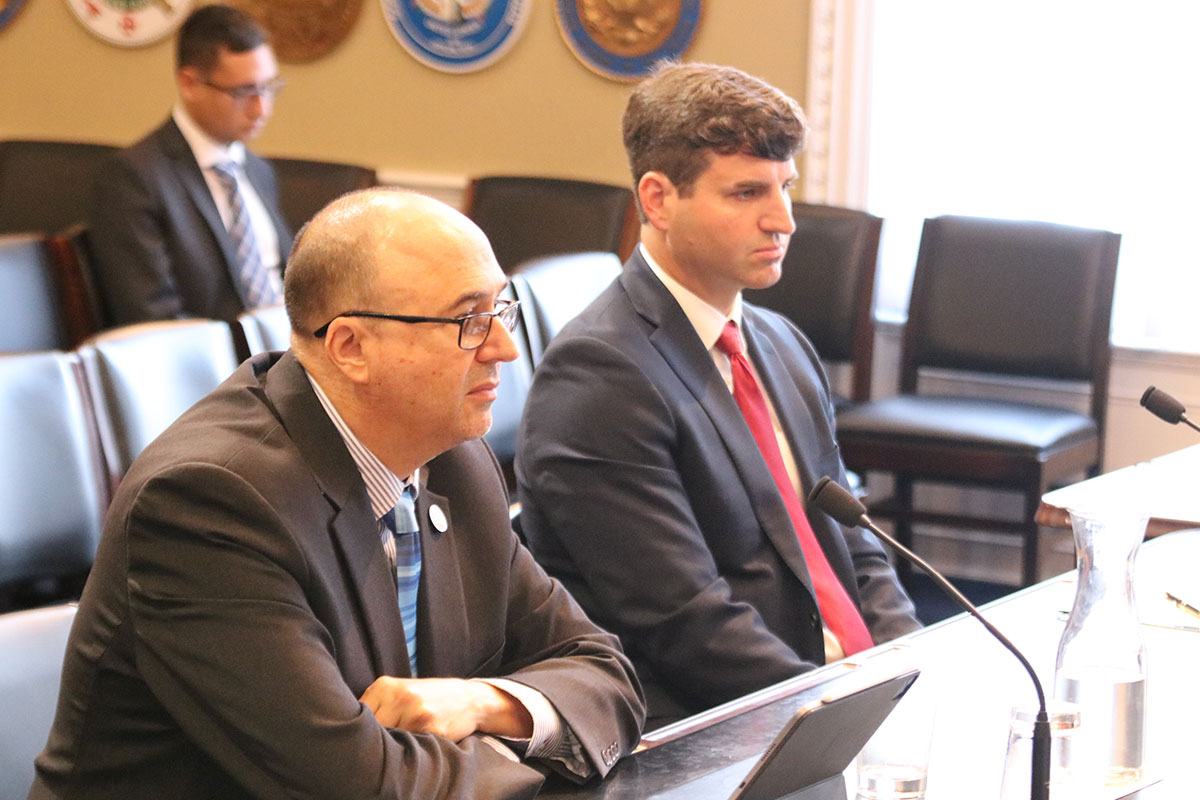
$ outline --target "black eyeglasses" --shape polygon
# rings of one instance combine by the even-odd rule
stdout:
[[[454,318],[446,318],[388,314],[376,312],[360,311],[342,312],[313,332],[314,337],[323,338],[326,334],[330,324],[339,317],[356,317],[380,319],[410,323],[436,323],[457,324],[459,328],[458,346],[464,350],[475,350],[482,346],[489,336],[493,320],[498,319],[509,333],[515,330],[518,318],[519,301],[497,300],[494,311],[469,314]]]
[[[286,81],[278,78],[263,83],[242,85],[231,87],[224,87],[205,80],[200,81],[206,86],[227,95],[236,103],[240,105],[248,102],[254,98],[262,98],[271,99],[286,87]]]

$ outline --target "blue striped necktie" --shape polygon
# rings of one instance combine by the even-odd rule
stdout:
[[[407,486],[394,509],[386,513],[381,519],[391,534],[385,540],[385,548],[395,568],[399,607],[406,639],[412,677],[417,677],[417,600],[422,562],[421,542],[414,504],[412,486]]]
[[[248,210],[238,184],[238,175],[242,170],[236,162],[228,161],[216,164],[212,167],[225,191],[230,210],[230,219],[228,231],[235,248],[236,258],[233,273],[238,292],[246,308],[252,308],[280,303],[281,298],[261,257]]]

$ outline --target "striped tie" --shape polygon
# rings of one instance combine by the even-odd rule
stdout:
[[[412,486],[407,486],[394,509],[386,513],[381,520],[389,531],[383,543],[395,570],[399,605],[409,658],[412,677],[417,677],[417,600],[422,561],[420,535],[415,511]]]
[[[238,292],[246,308],[252,308],[280,303],[282,299],[261,259],[249,213],[238,185],[239,165],[231,160],[213,165],[213,169],[225,190],[230,210],[230,219],[228,231],[235,248],[236,260],[233,273]]]

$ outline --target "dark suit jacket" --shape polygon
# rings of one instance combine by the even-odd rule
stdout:
[[[616,282],[554,339],[537,369],[522,423],[517,464],[523,530],[538,562],[562,581],[596,622],[619,634],[646,688],[652,724],[695,712],[774,683],[824,663],[822,626],[802,551],[779,492],[735,401],[686,315],[637,252]],[[826,379],[808,340],[781,316],[746,303],[743,320],[748,347],[790,441],[804,488],[827,474],[845,484]],[[877,643],[920,627],[876,537],[812,512],[810,522],[835,572],[860,608]]]
[[[533,796],[544,777],[537,769],[507,760],[476,736],[457,744],[433,734],[415,735],[383,727],[357,699],[378,675],[410,675],[394,582],[361,477],[292,354],[256,355],[145,450],[119,487],[68,643],[61,694],[47,749],[39,756],[32,798],[489,798]],[[502,475],[486,444],[470,441],[430,462],[418,504],[424,557],[419,596],[419,673],[424,677],[508,677],[544,693],[581,741],[586,756],[601,774],[638,743],[643,707],[631,668],[614,638],[591,624],[559,584],[548,579],[511,532]],[[430,526],[430,506],[437,504],[450,522],[444,533]]]
[[[94,185],[88,227],[89,254],[94,263],[97,285],[112,325],[156,319],[194,317],[233,320],[244,308],[229,267],[235,263],[235,251],[202,172],[178,126],[170,119],[135,145],[119,152],[101,168]],[[273,170],[267,162],[247,151],[244,171],[270,213],[278,235],[281,261],[287,256],[293,238],[279,210],[278,192]]]

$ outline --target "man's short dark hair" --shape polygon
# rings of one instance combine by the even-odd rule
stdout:
[[[252,16],[238,9],[219,4],[203,6],[192,12],[181,26],[177,39],[176,68],[193,67],[205,74],[212,70],[222,49],[235,53],[247,52],[269,42],[269,35]]]
[[[803,113],[796,101],[771,85],[736,68],[700,63],[685,64],[668,61],[657,64],[652,74],[634,89],[623,116],[623,137],[635,188],[646,171],[663,172],[684,196],[689,196],[696,178],[707,168],[710,154],[728,155],[738,153],[776,161],[790,160],[803,146],[807,129]]]

